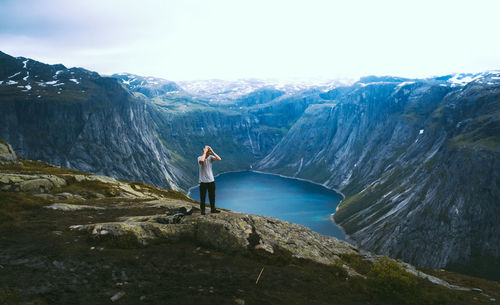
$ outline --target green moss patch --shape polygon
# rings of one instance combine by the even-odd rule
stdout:
[[[27,174],[42,174],[46,175],[69,174],[73,174],[88,175],[90,174],[78,171],[65,168],[57,167],[41,161],[36,161],[21,159],[21,163],[9,164],[0,164],[0,172],[4,173]]]

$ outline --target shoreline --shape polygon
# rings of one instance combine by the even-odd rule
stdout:
[[[334,225],[340,229],[345,238],[345,241],[350,244],[359,248],[359,247],[354,240],[350,238],[350,237],[345,231],[342,226],[336,223],[334,219],[334,216],[335,212],[331,214],[330,213],[329,219],[330,217],[330,220]],[[339,203],[340,205],[340,202]]]
[[[247,170],[249,171],[262,174],[266,174],[278,176],[285,178],[303,181],[318,185],[330,190],[334,191],[342,197],[342,198],[339,202],[340,205],[340,201],[345,200],[345,196],[342,192],[337,189],[329,187],[328,187],[325,185],[308,179],[302,178],[293,177],[287,176],[281,174],[265,172],[256,170]]]
[[[231,173],[244,172],[252,172],[260,174],[264,174],[278,176],[284,178],[297,180],[306,182],[321,186],[327,189],[335,192],[341,196],[341,199],[338,204],[334,212],[329,215],[329,218],[332,223],[333,224],[340,229],[345,238],[345,241],[351,244],[356,246],[356,243],[346,233],[342,226],[336,223],[334,219],[334,215],[338,208],[338,207],[343,200],[345,200],[345,195],[340,191],[334,188],[328,187],[323,184],[308,179],[286,176],[281,174],[266,172],[250,169],[239,170],[222,172],[213,177],[215,178],[223,174]],[[191,198],[190,196],[191,190],[199,186],[199,184],[193,186],[188,189],[187,196]]]
[[[229,173],[233,173],[240,172],[249,171],[247,170],[237,170],[233,171],[228,171],[220,173],[219,173],[213,177],[215,178],[223,174]],[[189,195],[192,189],[197,188],[195,187],[199,187],[199,184],[197,184],[189,188],[186,194],[186,196],[190,197],[189,196]]]
[[[220,173],[214,176],[214,178],[219,176],[223,174],[232,173],[243,172],[247,172],[245,171],[251,172],[270,175],[279,176],[283,178],[291,179],[308,182],[317,185],[321,186],[329,190],[331,190],[335,192],[341,196],[342,197],[339,203],[339,205],[341,201],[345,200],[345,196],[342,192],[337,189],[329,187],[325,185],[308,179],[286,176],[281,174],[266,172],[250,169],[246,169],[248,170],[242,170],[228,171]],[[200,185],[198,184],[189,188],[186,194],[189,198],[189,195],[192,189],[197,187]]]

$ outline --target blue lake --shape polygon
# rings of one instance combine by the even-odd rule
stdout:
[[[268,216],[304,225],[321,234],[334,236],[345,241],[344,233],[331,221],[331,216],[342,198],[340,194],[314,183],[267,174],[245,171],[221,174],[215,178],[216,186],[216,206],[238,212]],[[199,186],[190,190],[189,197],[199,202]],[[209,202],[207,193],[206,202]]]

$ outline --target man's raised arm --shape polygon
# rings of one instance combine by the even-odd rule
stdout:
[[[221,161],[221,160],[220,156],[219,156],[215,153],[211,147],[209,147],[210,150],[214,156],[215,157],[215,161]]]
[[[208,146],[205,146],[203,150],[203,153],[200,159],[199,158],[199,163],[203,163],[204,162],[206,158],[206,154],[209,148]]]

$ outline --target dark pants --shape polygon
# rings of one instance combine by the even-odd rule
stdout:
[[[216,210],[215,209],[215,191],[216,187],[215,186],[215,182],[212,182],[208,183],[200,183],[200,208],[203,213],[205,210],[205,203],[206,193],[208,189],[208,191],[211,210],[212,211]]]

